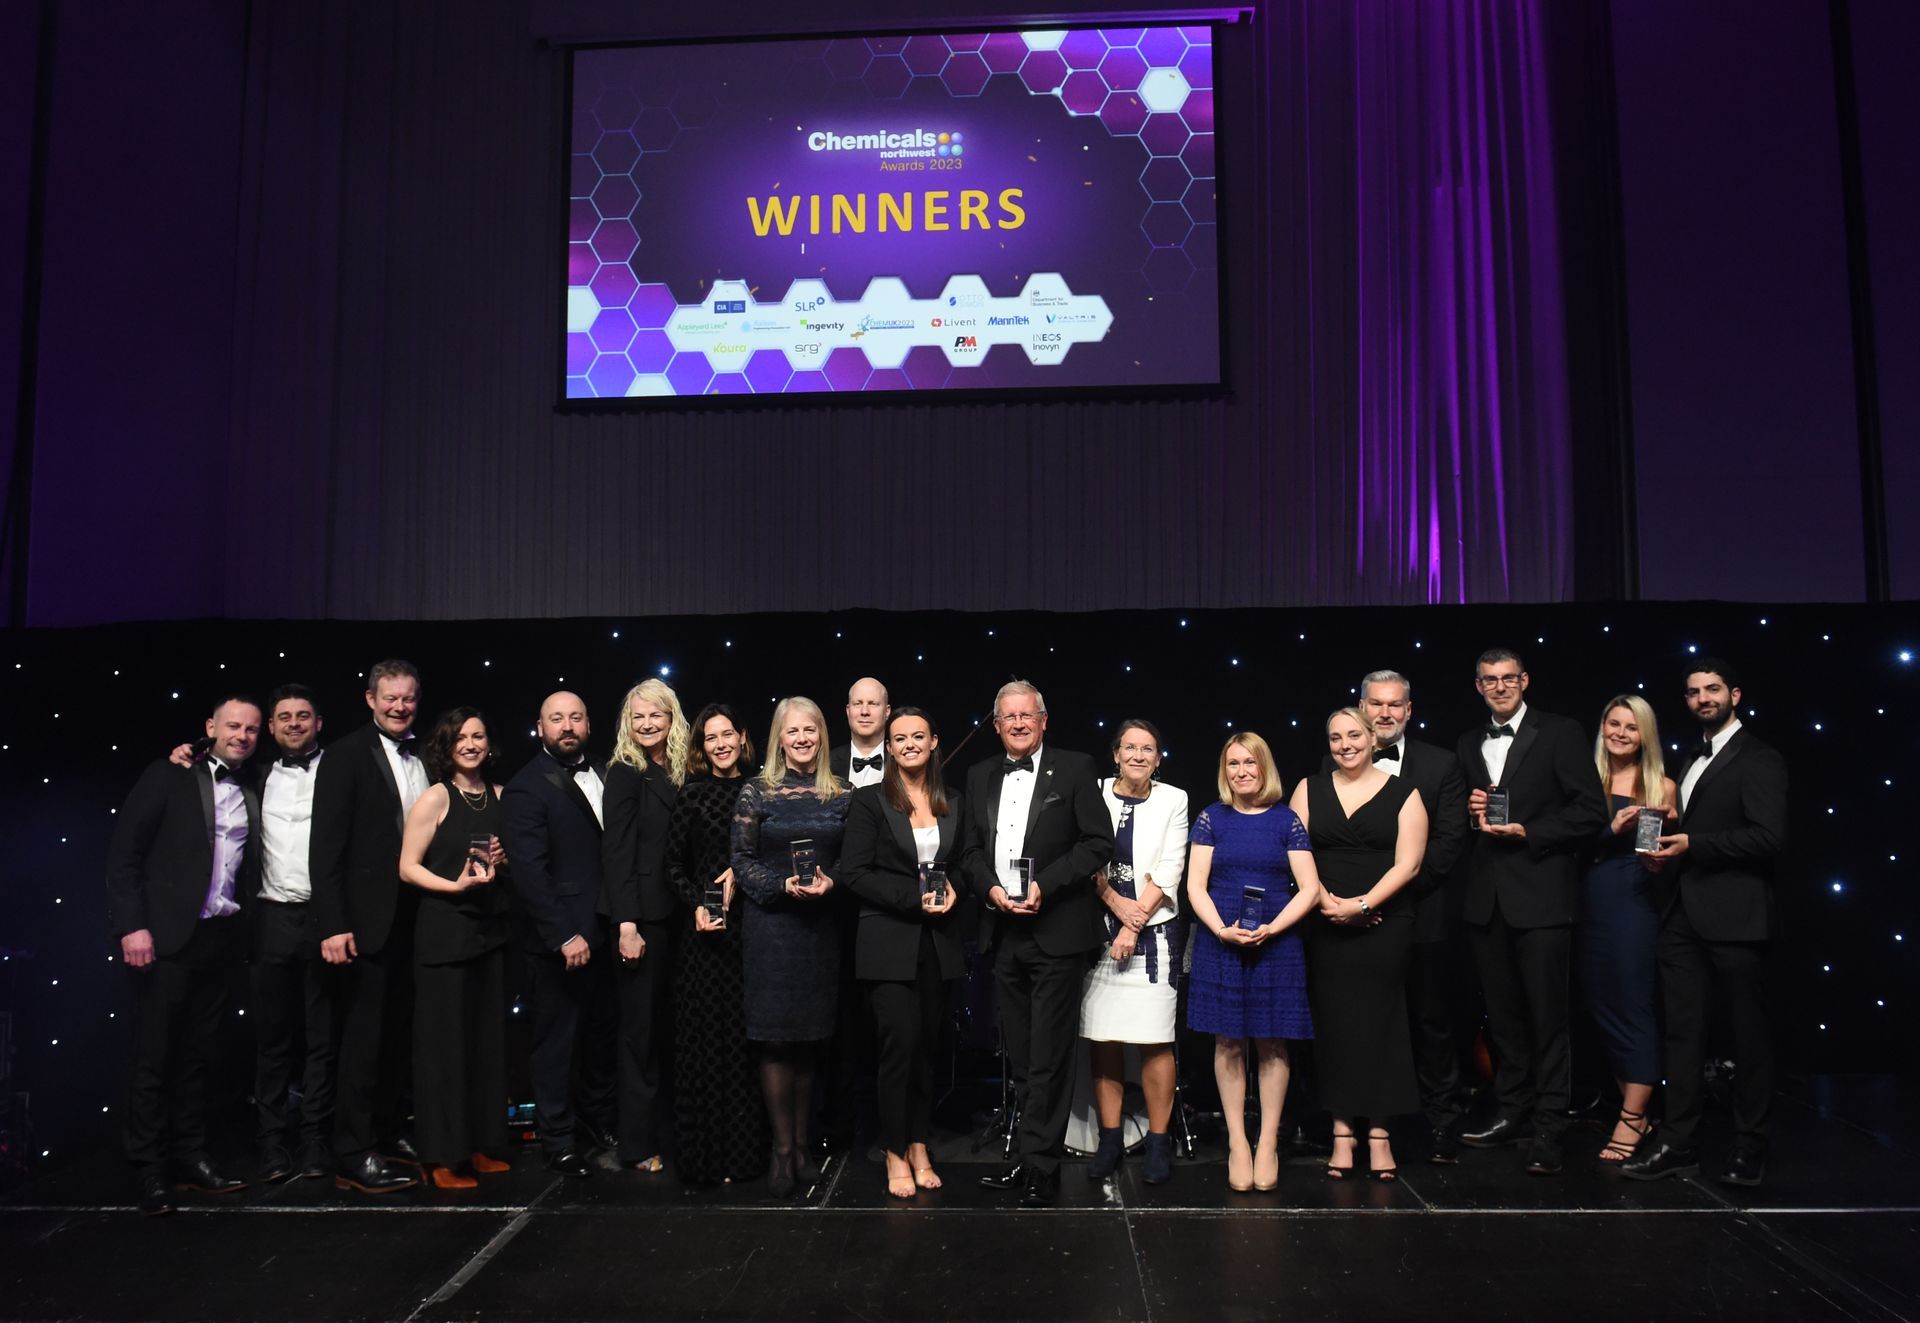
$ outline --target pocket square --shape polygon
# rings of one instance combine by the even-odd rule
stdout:
[[[1051,793],[1042,801],[1042,809],[1056,803],[1062,802],[1062,797],[1056,793]]]

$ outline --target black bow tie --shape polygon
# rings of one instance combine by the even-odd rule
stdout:
[[[1376,763],[1390,760],[1395,761],[1400,760],[1401,752],[1399,745],[1395,744],[1377,749],[1373,756]]]
[[[1003,775],[1018,771],[1034,772],[1034,764],[1033,759],[1030,755],[1017,760],[1011,759],[1004,760],[1001,768]]]
[[[412,734],[396,739],[389,737],[401,758],[416,757],[415,738]]]
[[[282,767],[304,771],[309,769],[317,754],[317,750],[310,750],[304,754],[283,754],[279,761]]]
[[[235,768],[222,764],[215,764],[213,774],[216,782],[232,779],[238,775]]]
[[[576,776],[593,770],[588,760],[583,759],[573,764],[561,764],[562,770],[571,775]]]
[[[855,773],[868,769],[881,770],[884,756],[877,754],[867,758],[851,757],[851,771]]]
[[[1504,737],[1510,738],[1514,736],[1515,732],[1510,724],[1489,724],[1485,731],[1485,738],[1494,739]]]
[[[1715,747],[1713,742],[1710,738],[1703,741],[1694,751],[1694,756],[1701,760],[1711,760],[1715,753]]]

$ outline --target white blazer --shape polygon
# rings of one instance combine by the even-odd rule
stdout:
[[[1149,927],[1166,922],[1177,915],[1189,841],[1188,796],[1184,790],[1155,781],[1146,800],[1134,807],[1133,826],[1134,869],[1136,876],[1150,875],[1154,885],[1165,893],[1165,899],[1149,919]],[[1100,780],[1101,791],[1117,831],[1123,806],[1114,793],[1115,778]]]

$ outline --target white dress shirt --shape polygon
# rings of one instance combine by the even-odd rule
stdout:
[[[1713,758],[1695,758],[1684,775],[1679,794],[1679,809],[1684,813],[1697,783],[1711,762]],[[1733,718],[1711,739],[1713,757],[1717,757],[1734,734],[1740,729],[1741,723],[1738,718]]]
[[[1003,885],[1012,874],[1012,860],[1022,857],[1029,808],[1043,751],[1039,746],[1031,752],[1035,771],[1017,770],[1003,774],[995,833],[995,855],[996,873]]]
[[[849,762],[849,783],[854,789],[881,783],[884,773],[884,761],[881,766],[856,769],[852,766],[852,759],[883,756],[884,742],[868,750],[862,750],[856,745],[850,745]]]
[[[554,762],[572,775],[572,780],[587,800],[598,824],[604,829],[604,784],[596,768],[583,758],[581,762],[569,765],[554,757]],[[548,756],[553,757],[549,749]]]
[[[403,817],[410,812],[415,803],[428,787],[429,783],[421,758],[416,753],[402,754],[400,743],[381,729],[380,736],[382,748],[393,774],[400,797]],[[417,744],[417,740],[408,740],[409,749]]]
[[[1498,786],[1502,783],[1506,761],[1528,709],[1523,701],[1512,717],[1502,723],[1488,712],[1488,725],[1503,724],[1510,726],[1514,733],[1513,737],[1484,737],[1481,749],[1483,759],[1488,771],[1491,785]]]
[[[1399,777],[1404,767],[1406,755],[1406,738],[1403,730],[1397,739],[1384,746],[1376,746],[1374,766],[1391,776]],[[1397,749],[1397,757],[1383,762],[1377,758],[1381,747]]]
[[[269,764],[262,794],[262,899],[288,904],[307,903],[311,896],[309,858],[314,780],[323,751],[316,749],[307,769],[282,766],[277,758]]]
[[[237,875],[242,859],[249,828],[244,794],[235,774],[223,779],[217,774],[230,768],[215,755],[207,759],[205,773],[213,780],[214,820],[213,845],[213,868],[206,899],[200,914],[201,919],[236,915],[240,909],[235,895]]]

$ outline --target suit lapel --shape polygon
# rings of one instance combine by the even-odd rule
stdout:
[[[563,796],[571,800],[598,830],[600,822],[593,811],[591,803],[577,784],[577,777],[556,762],[545,773],[546,777]]]
[[[939,844],[938,857],[943,861],[952,860],[955,854],[954,845],[955,837],[958,831],[957,814],[950,812],[937,820],[939,829]]]
[[[1500,785],[1511,786],[1517,769],[1538,738],[1537,722],[1526,720],[1512,738],[1513,742],[1504,765]]]
[[[649,763],[643,774],[643,780],[651,791],[670,812],[674,804],[676,793],[671,781],[665,771]]]
[[[1728,763],[1736,757],[1743,743],[1744,730],[1736,732],[1723,748],[1711,759],[1694,786],[1692,792],[1687,798],[1687,804],[1682,816],[1683,823],[1690,816],[1702,793],[1710,783],[1720,775]],[[1685,770],[1681,775],[1684,782]]]
[[[1026,838],[1030,836],[1050,790],[1054,759],[1043,751],[1035,770],[1034,784],[1027,809],[1026,829],[1022,839],[1023,852],[1026,848]]]
[[[206,825],[206,837],[210,844],[214,842],[216,833],[216,817],[214,787],[214,777],[208,762],[192,768]]]
[[[881,800],[884,815],[891,829],[895,841],[901,848],[906,858],[917,861],[917,850],[909,815],[901,812],[888,802],[883,793]]]
[[[387,756],[382,737],[376,729],[373,735],[369,750],[393,803],[396,821],[404,834],[404,812],[399,785]]]

